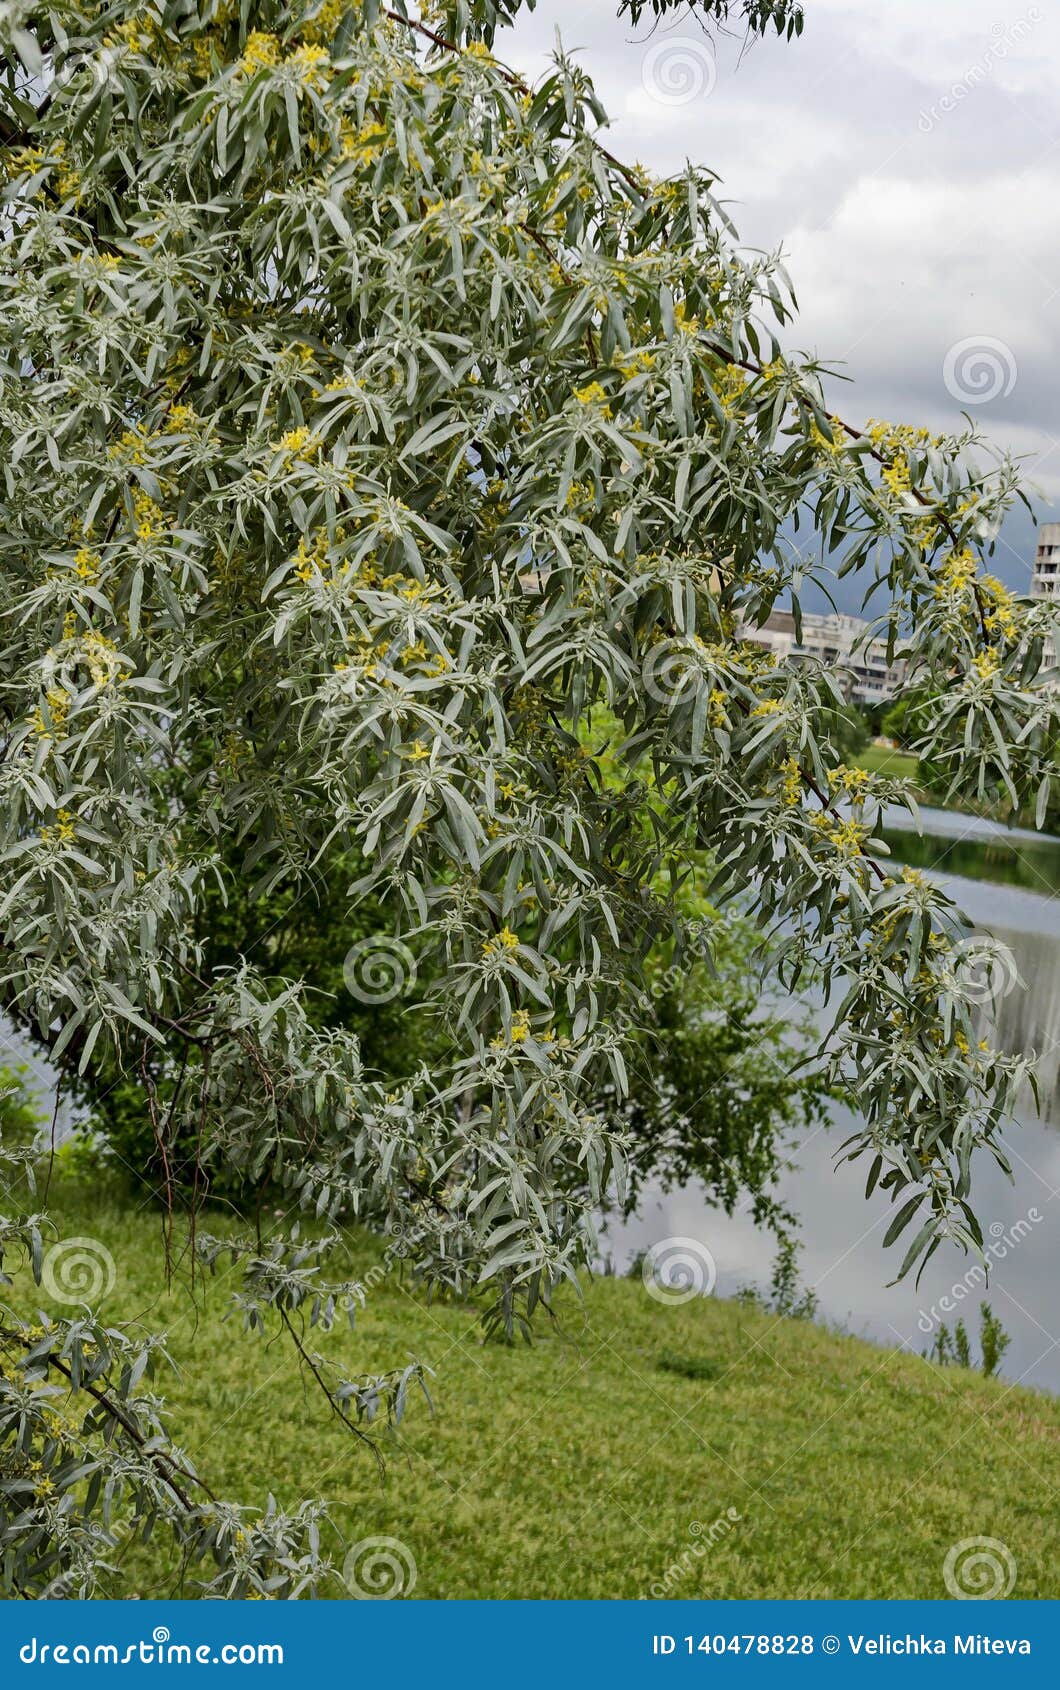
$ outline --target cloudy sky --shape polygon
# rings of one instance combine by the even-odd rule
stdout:
[[[836,389],[836,408],[853,421],[872,416],[957,428],[964,408],[985,432],[1023,456],[1037,516],[1060,517],[1060,393],[1057,388],[1060,329],[1060,140],[1060,7],[1052,0],[885,0],[805,0],[806,29],[798,42],[709,40],[687,12],[656,31],[616,19],[618,0],[542,0],[498,44],[498,54],[528,75],[543,70],[557,30],[590,71],[612,118],[612,148],[663,173],[680,168],[687,155],[716,171],[744,242],[763,248],[783,247],[802,311],[788,341],[839,366],[855,385]],[[1033,547],[1031,520],[1017,511],[1006,525],[995,567],[1014,587],[1026,589]]]

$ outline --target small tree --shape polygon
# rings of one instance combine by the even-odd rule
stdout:
[[[62,1],[47,13],[15,0],[1,12],[9,189],[0,262],[4,468],[0,911],[4,996],[62,1065],[105,1063],[138,1081],[161,1163],[191,1136],[250,1181],[272,1178],[323,1221],[357,1216],[401,1237],[421,1274],[443,1290],[489,1294],[489,1319],[510,1330],[595,1252],[594,1215],[621,1187],[629,1143],[595,1103],[608,1083],[623,1091],[636,1002],[660,937],[688,952],[679,888],[710,852],[716,900],[735,895],[785,936],[784,980],[819,965],[837,1006],[817,1072],[864,1113],[851,1148],[897,1205],[889,1239],[912,1236],[901,1271],[948,1239],[974,1247],[970,1158],[996,1143],[1022,1064],[975,1045],[962,920],[939,889],[878,862],[878,807],[903,789],[842,764],[829,735],[841,694],[827,670],[778,663],[739,633],[800,588],[784,529],[809,529],[821,555],[875,589],[887,637],[937,698],[931,750],[966,793],[995,786],[1048,803],[1058,704],[1041,676],[1051,611],[1014,599],[981,565],[1017,479],[974,440],[826,415],[818,366],[781,345],[792,303],[780,260],[741,252],[704,168],[661,182],[615,158],[599,138],[604,113],[584,71],[564,55],[532,90],[486,46],[507,12],[478,0],[417,24],[371,0],[243,5],[226,0]],[[320,1576],[316,1512],[264,1513],[252,1529],[199,1492],[139,1383],[156,1350],[86,1316],[33,1329],[7,1318],[4,1428],[17,1457],[6,1576],[30,1593],[59,1575],[96,1588],[112,1517],[168,1517],[187,1553],[217,1558],[216,1590],[297,1594]],[[335,848],[365,864],[349,894],[385,900],[409,958],[421,956],[451,1055],[391,1089],[365,1075],[355,1035],[314,1021],[298,981],[276,981],[264,949],[211,968],[199,915],[237,845],[252,896],[300,898]],[[235,1240],[248,1326],[331,1318],[353,1293],[321,1283],[325,1252],[283,1231]],[[402,1405],[406,1382],[335,1381],[302,1350],[338,1412]],[[92,1397],[87,1417],[63,1431],[48,1417],[58,1381]],[[43,1220],[22,1214],[5,1234],[40,1269]],[[607,720],[629,781],[604,782],[597,726]],[[735,17],[776,23],[777,6],[744,5]]]

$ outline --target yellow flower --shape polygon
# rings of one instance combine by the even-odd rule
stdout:
[[[307,44],[298,48],[287,57],[285,63],[293,72],[302,87],[319,91],[327,86],[331,62],[328,52],[322,47],[315,44]]]
[[[286,432],[279,441],[273,443],[273,451],[283,451],[310,462],[319,450],[319,444],[309,428],[304,425]]]
[[[301,27],[302,36],[306,41],[314,43],[333,39],[346,12],[350,6],[350,0],[325,0],[313,18],[306,20]]]
[[[121,262],[119,256],[115,254],[98,252],[87,249],[81,249],[77,255],[76,261],[80,267],[89,272],[108,273],[120,270]]]
[[[51,737],[53,733],[61,736],[64,731],[70,704],[70,695],[62,688],[51,688],[46,691],[45,696],[50,722],[45,717],[43,709],[39,708],[34,712],[33,723],[36,732],[43,737]]]
[[[973,661],[973,665],[980,679],[988,680],[998,673],[999,665],[997,653],[995,647],[988,647],[977,655]]]
[[[103,38],[104,46],[109,48],[124,47],[131,52],[146,55],[151,49],[154,38],[154,19],[149,16],[143,18],[135,17],[120,24]]]
[[[943,436],[934,436],[924,427],[917,428],[910,425],[896,425],[871,418],[865,429],[865,433],[873,445],[882,452],[891,454],[931,445],[938,447],[944,444]]]
[[[204,80],[212,74],[214,64],[213,55],[213,48],[215,44],[219,46],[219,40],[216,32],[206,32],[192,40],[191,47],[195,73],[198,78]]]
[[[274,34],[258,31],[252,31],[247,40],[243,53],[236,66],[238,72],[250,76],[256,75],[259,71],[277,66],[280,60],[280,42]]]
[[[583,406],[599,406],[603,415],[607,417],[611,417],[611,411],[607,401],[606,391],[600,383],[595,381],[583,387],[573,390],[573,396],[577,402]]]
[[[936,518],[930,517],[925,517],[919,519],[910,526],[909,533],[911,540],[925,552],[930,551],[937,541],[940,533],[940,526]]]
[[[708,713],[709,725],[714,728],[723,729],[729,726],[729,720],[727,712],[727,699],[725,694],[721,689],[713,688],[709,694],[708,707]]]
[[[949,593],[962,594],[975,583],[977,574],[977,561],[971,549],[966,547],[959,552],[953,553],[946,559],[941,570],[939,583],[936,587],[936,595],[941,597]]]
[[[484,941],[482,945],[483,954],[487,957],[497,954],[504,949],[510,951],[518,949],[520,942],[518,936],[506,924],[494,938]]]
[[[897,455],[891,464],[883,469],[881,479],[895,497],[900,497],[909,492],[911,485],[910,469],[907,461],[903,455]]]
[[[357,131],[345,120],[340,120],[339,131],[342,155],[358,164],[366,164],[374,162],[376,150],[384,144],[388,137],[388,132],[384,126],[377,122],[361,126]]]
[[[830,831],[828,837],[842,855],[861,855],[861,846],[867,832],[862,825],[852,820],[848,820]]]
[[[62,200],[72,199],[77,201],[81,196],[81,172],[67,162],[65,142],[59,141],[54,146],[52,150],[57,157],[55,183],[56,192]]]
[[[90,584],[94,583],[98,580],[101,560],[98,554],[89,548],[83,546],[75,554],[74,562],[78,578]]]
[[[113,678],[121,676],[126,667],[119,655],[114,641],[91,630],[82,637],[81,646],[94,684],[98,686],[107,685]]]
[[[142,431],[134,429],[124,431],[119,440],[108,449],[108,458],[134,465],[142,465],[146,461],[145,444],[146,437]]]
[[[24,175],[34,174],[46,161],[47,155],[42,149],[27,147],[5,149],[0,165],[8,179],[13,181]]]
[[[797,805],[801,801],[803,790],[802,777],[797,760],[793,757],[785,760],[782,766],[783,779],[782,792],[785,804],[789,806]]]
[[[842,425],[837,417],[831,416],[829,421],[832,432],[831,439],[822,431],[814,418],[811,424],[811,437],[815,445],[821,450],[833,454],[839,452],[842,432]]]
[[[844,792],[858,796],[869,780],[869,776],[866,770],[840,765],[829,772],[829,779],[832,785],[840,787]]]
[[[984,625],[990,633],[998,633],[1007,638],[1013,637],[1017,631],[1014,610],[1015,602],[1014,595],[994,577],[985,575],[979,584],[979,588],[984,607]]]
[[[164,518],[162,510],[145,492],[137,491],[133,496],[134,513],[137,537],[145,544],[157,538],[163,530]]]
[[[413,749],[403,754],[405,760],[416,762],[421,761],[429,757],[430,753],[429,749],[420,739],[414,740]]]
[[[166,433],[185,433],[190,432],[197,426],[199,419],[193,407],[186,404],[174,404],[169,409],[165,422]]]

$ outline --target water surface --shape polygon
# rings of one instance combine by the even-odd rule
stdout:
[[[783,1178],[779,1193],[802,1219],[802,1280],[816,1292],[822,1317],[884,1344],[905,1345],[920,1354],[930,1347],[940,1318],[951,1327],[963,1314],[977,1354],[978,1307],[986,1299],[1011,1338],[1001,1371],[1009,1378],[1060,1392],[1060,1142],[1060,842],[972,817],[925,809],[923,838],[913,834],[905,811],[889,813],[887,835],[896,859],[911,861],[937,880],[977,927],[1010,946],[1021,978],[996,1007],[992,1037],[1005,1050],[1037,1052],[1042,1114],[1028,1095],[1019,1122],[1002,1140],[1016,1176],[1011,1184],[987,1152],[973,1162],[975,1206],[993,1257],[988,1285],[976,1263],[952,1246],[942,1246],[927,1266],[917,1291],[911,1281],[888,1287],[901,1262],[900,1245],[885,1252],[881,1242],[893,1211],[886,1197],[864,1200],[868,1161],[833,1167],[838,1145],[857,1127],[856,1117],[834,1105],[832,1125],[816,1132],[792,1152],[795,1165]],[[608,1228],[607,1243],[618,1265],[668,1237],[694,1238],[707,1246],[718,1265],[717,1292],[728,1295],[748,1284],[767,1285],[773,1257],[772,1241],[743,1212],[729,1218],[711,1209],[696,1188],[645,1196],[638,1216]]]

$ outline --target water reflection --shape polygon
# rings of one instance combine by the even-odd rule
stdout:
[[[1019,888],[1051,897],[1060,891],[1060,844],[1052,840],[1034,841],[997,839],[981,840],[970,838],[944,841],[933,835],[920,836],[915,831],[886,828],[883,835],[897,860],[916,868],[940,870],[952,874]]]
[[[1060,1324],[1055,1287],[1060,1276],[1060,1231],[1054,1199],[1060,1192],[1060,903],[1060,842],[1002,830],[989,822],[926,809],[922,817],[927,838],[901,844],[910,859],[936,879],[976,925],[1009,945],[1023,980],[998,1005],[992,1040],[1007,1050],[1037,1052],[1042,1115],[1027,1098],[1022,1121],[1004,1140],[1016,1177],[1011,1184],[989,1156],[979,1155],[974,1165],[976,1209],[995,1254],[988,1290],[969,1274],[973,1264],[956,1250],[940,1250],[929,1263],[917,1292],[911,1284],[887,1288],[900,1258],[880,1247],[892,1211],[884,1198],[865,1203],[863,1164],[832,1165],[836,1149],[857,1123],[838,1107],[830,1130],[821,1130],[797,1149],[797,1165],[782,1180],[781,1195],[803,1220],[803,1279],[818,1292],[821,1316],[886,1344],[906,1344],[919,1353],[931,1347],[931,1311],[949,1298],[948,1323],[962,1313],[975,1328],[977,1305],[986,1296],[1012,1338],[1003,1369],[1008,1377],[1060,1391]],[[609,1228],[607,1244],[619,1264],[665,1237],[697,1237],[708,1245],[718,1264],[718,1293],[728,1295],[748,1283],[767,1284],[772,1262],[772,1244],[745,1212],[729,1219],[709,1208],[695,1188],[644,1199],[639,1216]],[[42,1103],[50,1109],[57,1076],[0,1023],[0,1061],[29,1061]],[[980,877],[998,873],[1014,852],[1022,862],[1001,885]],[[899,859],[898,824],[905,812],[889,815],[888,836]],[[58,1139],[69,1131],[71,1110],[63,1106],[57,1124]],[[1035,867],[1029,887],[1025,876],[1028,861]]]
[[[986,1298],[1012,1338],[1002,1371],[1009,1378],[1060,1391],[1060,1319],[1056,1287],[1060,1274],[1060,1229],[1055,1198],[1060,1192],[1060,903],[1060,842],[1002,838],[991,824],[969,818],[963,839],[919,838],[916,863],[937,880],[976,926],[1010,946],[1022,980],[996,1007],[990,1036],[1002,1049],[1037,1052],[1042,1114],[1028,1096],[1020,1124],[1003,1141],[1016,1177],[1011,1184],[990,1156],[979,1153],[974,1163],[975,1205],[993,1256],[989,1285],[957,1249],[942,1248],[929,1263],[917,1291],[911,1283],[887,1287],[901,1257],[881,1246],[892,1210],[886,1200],[864,1201],[865,1168],[860,1162],[833,1169],[835,1151],[857,1122],[837,1106],[831,1130],[821,1130],[797,1149],[797,1164],[782,1181],[781,1194],[802,1219],[804,1281],[818,1292],[821,1316],[880,1342],[925,1351],[931,1347],[935,1318],[963,1318],[975,1338],[979,1303]],[[666,1236],[697,1236],[709,1246],[718,1264],[718,1294],[730,1294],[746,1283],[767,1284],[772,1262],[771,1240],[756,1229],[748,1213],[728,1218],[708,1208],[698,1192],[691,1190],[646,1198],[639,1216],[608,1231],[608,1245],[618,1263]],[[956,862],[980,874],[991,872],[1005,852],[1033,850],[1036,868],[1055,851],[1046,886],[1030,891],[1017,875],[1002,885],[945,871]],[[954,817],[928,811],[924,829],[937,828],[940,814],[953,830]]]

